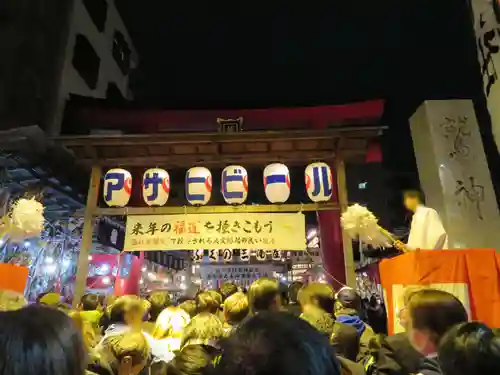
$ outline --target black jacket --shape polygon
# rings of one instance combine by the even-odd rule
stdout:
[[[290,313],[297,317],[298,317],[302,314],[301,307],[298,303],[292,303],[292,302],[285,306],[285,310]]]
[[[436,357],[432,357],[434,358],[424,358],[421,363],[419,371],[419,374],[426,375],[442,375],[442,372],[440,368],[440,364],[438,358]]]
[[[358,362],[364,362],[370,356],[369,347],[370,340],[375,336],[375,334],[372,328],[362,320],[357,310],[349,308],[342,308],[337,310],[335,314],[338,322],[350,325],[356,329],[358,333],[359,337],[359,347]]]
[[[362,365],[358,363],[345,358],[340,356],[336,356],[342,369],[344,369],[347,371],[342,371],[342,373],[347,373],[351,375],[364,375],[366,374],[364,369]]]
[[[406,375],[419,372],[424,356],[415,350],[411,344],[406,333],[400,333],[380,339],[381,343],[381,347],[372,354],[375,359],[375,374],[382,375]]]

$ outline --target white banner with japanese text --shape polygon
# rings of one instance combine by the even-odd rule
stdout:
[[[196,214],[174,215],[129,215],[127,219],[124,251],[186,250],[207,249],[224,249],[228,248],[243,249],[259,249],[306,250],[305,218],[302,213],[231,213],[227,214]]]
[[[274,266],[270,264],[261,264],[259,265],[253,264],[251,265],[202,265],[200,269],[200,276],[206,287],[215,287],[214,283],[220,283],[229,281],[241,286],[249,286],[256,280],[262,277],[275,277],[276,272],[282,271],[282,268]]]
[[[500,67],[500,0],[471,0],[472,7],[474,26],[477,46],[479,63],[483,82],[483,87],[487,103],[488,110],[490,114],[493,134],[498,150],[500,150],[500,84],[498,75]]]

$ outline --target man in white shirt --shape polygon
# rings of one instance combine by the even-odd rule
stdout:
[[[406,208],[414,213],[412,221],[407,245],[399,241],[396,242],[396,247],[404,252],[413,251],[417,249],[432,250],[432,249],[439,250],[447,248],[447,235],[437,211],[424,205],[422,194],[418,191],[406,191],[404,194],[404,204]]]

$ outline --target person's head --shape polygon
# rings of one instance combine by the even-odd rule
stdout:
[[[171,306],[161,312],[156,321],[155,328],[153,332],[153,337],[157,339],[161,339],[169,337],[172,338],[181,338],[184,329],[190,321],[190,317],[184,310],[179,307]]]
[[[337,294],[337,309],[350,309],[355,310],[359,312],[361,308],[361,299],[355,289],[348,287],[343,287]]]
[[[125,324],[135,329],[139,329],[141,326],[145,312],[145,307],[143,301],[139,297],[132,295],[128,295],[117,298],[115,302],[111,306],[109,310],[109,314],[110,324]]]
[[[457,325],[447,332],[441,340],[438,352],[440,363],[440,367],[445,375],[475,375],[500,374],[500,337],[485,325],[479,322],[471,322]]]
[[[119,375],[123,374],[130,375],[137,375],[143,370],[147,363],[149,356],[150,349],[144,335],[140,332],[127,332],[121,334],[113,335],[106,337],[101,344],[97,353],[97,361],[99,365],[108,369],[114,375]]]
[[[264,311],[279,311],[281,308],[281,302],[279,284],[276,279],[268,278],[260,278],[252,283],[248,291],[248,296],[251,314],[253,314]]]
[[[200,313],[193,318],[185,328],[182,335],[181,348],[182,348],[188,345],[205,345],[214,346],[217,341],[223,336],[224,332],[222,323],[216,315],[208,313]]]
[[[225,300],[223,307],[224,313],[224,317],[227,323],[234,325],[241,323],[249,314],[249,305],[247,296],[244,293],[238,292],[233,294]]]
[[[39,305],[31,305],[15,311],[0,312],[0,348],[3,348],[3,353],[0,357],[0,375],[16,374],[31,375],[47,374],[70,375],[84,375],[87,362],[86,350],[80,333],[70,317],[57,309]]]
[[[242,325],[229,337],[221,342],[222,354],[216,368],[218,375],[231,375],[235,374],[256,375],[303,375],[307,374],[322,375],[340,375],[340,369],[333,350],[330,345],[328,339],[304,321],[286,312],[271,313],[266,311],[252,317]]]
[[[162,311],[171,305],[171,299],[169,294],[165,291],[158,291],[153,293],[149,296],[148,300],[151,306],[149,310],[150,317],[150,321],[155,322]]]
[[[334,312],[335,296],[334,291],[330,285],[322,283],[317,282],[313,282],[301,288],[298,293],[298,300],[301,306],[302,311],[306,311],[310,308],[318,308],[330,314]]]
[[[355,327],[347,324],[334,324],[332,335],[330,337],[330,341],[336,352],[340,356],[356,362],[358,356],[360,345],[360,337]]]
[[[10,311],[17,310],[27,305],[27,302],[22,294],[11,291],[4,290],[0,290],[0,311]]]
[[[100,299],[98,295],[94,294],[85,294],[81,299],[79,306],[80,309],[84,311],[92,311],[100,309]]]
[[[60,294],[51,292],[49,293],[41,294],[37,300],[37,303],[48,306],[54,307],[58,307],[61,303],[61,298]]]
[[[215,294],[208,292],[202,292],[197,294],[195,298],[197,309],[197,313],[209,313],[214,314],[218,313],[220,308],[220,304],[216,298]]]
[[[422,290],[430,289],[422,286],[410,286],[405,288],[401,297],[400,302],[400,308],[398,314],[399,322],[402,327],[406,330],[408,326],[410,317],[409,316],[408,307],[410,299],[418,292]]]
[[[304,285],[303,283],[299,281],[295,281],[290,284],[288,288],[288,296],[289,302],[294,304],[298,303],[298,294],[300,290],[303,286]]]
[[[187,300],[178,305],[178,307],[182,309],[192,318],[196,315],[197,311],[197,307],[196,302],[195,300]]]
[[[222,296],[224,301],[229,297],[234,294],[238,292],[238,288],[236,284],[230,282],[227,282],[223,283],[220,289],[220,292]]]
[[[457,324],[467,322],[468,318],[467,313],[463,305],[456,297],[449,293],[440,290],[426,289],[417,292],[411,297],[408,307],[409,316],[408,333],[410,341],[415,349],[425,355],[431,354],[436,352],[440,340],[449,329]]]
[[[188,345],[178,352],[176,356],[166,366],[166,371],[161,372],[170,375],[201,375],[211,373],[209,370],[213,369],[213,364],[214,354],[219,353],[218,352],[205,345]]]
[[[423,195],[420,191],[416,190],[406,190],[403,194],[404,205],[409,211],[414,212],[415,212],[418,206],[424,203],[424,200]]]
[[[220,309],[220,305],[221,307],[223,302],[223,297],[221,293],[219,291],[215,290],[208,290],[207,292],[212,296],[214,300],[218,303]]]

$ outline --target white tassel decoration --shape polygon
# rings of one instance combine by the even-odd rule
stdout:
[[[20,198],[12,205],[11,212],[11,224],[16,230],[23,233],[27,237],[39,236],[43,230],[45,218],[43,217],[44,209],[42,204],[33,198],[31,199]]]
[[[392,246],[391,242],[394,242],[392,235],[387,231],[379,226],[377,217],[365,207],[358,204],[353,205],[348,207],[346,211],[342,214],[341,221],[342,227],[351,238],[355,240],[359,239],[359,240],[376,248]]]

